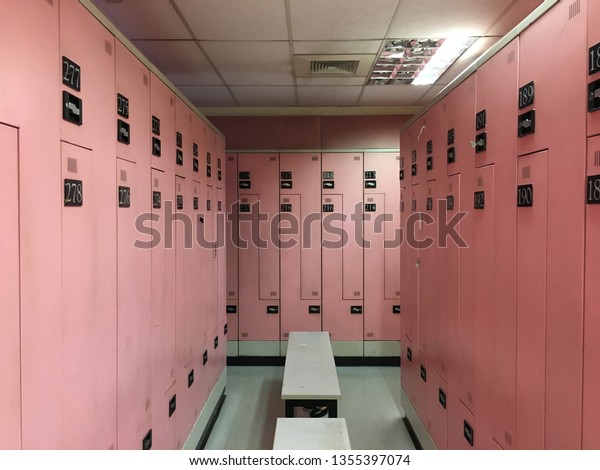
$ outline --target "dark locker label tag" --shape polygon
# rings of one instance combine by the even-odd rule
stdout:
[[[407,348],[407,359],[410,361],[408,362],[412,362],[412,352],[411,348]]]
[[[211,164],[211,153],[209,152],[207,152],[206,156],[206,160],[207,164]]]
[[[351,306],[350,311],[351,314],[362,314],[363,312],[363,307],[361,306]]]
[[[531,110],[523,114],[519,115],[518,120],[518,137],[523,137],[535,133],[535,110]]]
[[[64,182],[64,207],[81,207],[83,204],[83,186],[81,180],[65,179]]]
[[[432,140],[429,140],[426,145],[426,148],[427,154],[431,154],[433,151],[433,144]]]
[[[193,158],[193,172],[199,173],[199,159],[197,158]]]
[[[214,339],[213,343],[214,345],[214,349],[217,349],[219,345],[219,339],[217,335]]]
[[[229,314],[236,314],[237,312],[237,305],[227,305],[226,308],[226,313]]]
[[[204,217],[200,216],[198,216],[198,219],[199,223],[204,224]]]
[[[152,430],[150,429],[143,439],[142,446],[142,450],[151,450],[152,448]]]
[[[364,179],[367,180],[372,180],[376,179],[376,171],[365,171],[364,174]]]
[[[291,181],[281,181],[280,184],[280,188],[283,189],[292,189],[293,187],[293,182]]]
[[[63,119],[74,124],[81,126],[82,124],[82,100],[66,91],[63,91]]]
[[[217,168],[220,169],[222,168],[221,163],[221,158],[218,158],[217,163]]]
[[[335,187],[335,182],[333,181],[323,181],[322,185],[323,189],[334,189]]]
[[[533,207],[533,184],[528,184],[526,185],[522,185],[518,186],[517,195],[517,207]]]
[[[176,410],[176,395],[173,395],[173,396],[169,402],[169,417],[171,417],[174,413]]]
[[[330,180],[334,179],[334,172],[332,171],[323,171],[322,174],[322,179],[325,180]]]
[[[425,368],[422,364],[420,367],[420,375],[421,379],[425,382],[427,381],[427,373]]]
[[[448,195],[446,198],[446,203],[447,201],[446,207],[447,205],[447,210],[450,211],[454,210],[455,201],[453,195]]]
[[[322,207],[322,212],[334,212],[334,204],[323,204]]]
[[[487,150],[487,133],[483,132],[485,133],[478,134],[476,137],[475,144],[475,152],[478,153],[482,152]]]
[[[207,166],[206,169],[206,176],[209,178],[213,177],[212,176],[212,171],[211,166]]]
[[[486,127],[486,110],[484,109],[476,114],[476,130],[480,130]]]
[[[589,59],[588,64],[589,62],[588,72],[590,76],[600,71],[600,43],[599,43],[589,48]]]
[[[249,181],[239,181],[239,189],[251,189],[251,182]]]
[[[199,201],[198,197],[194,197],[193,200],[193,209],[195,210],[199,210]]]
[[[455,147],[451,147],[447,149],[447,163],[452,164],[450,163],[455,163],[456,160]]]
[[[412,201],[411,199],[411,209],[413,212],[417,210],[417,202],[414,198]]]
[[[415,163],[416,164],[412,164],[411,170],[411,174],[412,176],[416,176],[417,174],[417,164]]]
[[[485,193],[484,191],[474,192],[474,209],[478,209],[478,210],[486,208],[485,207]]]
[[[217,205],[217,209],[218,211],[222,211],[222,201],[218,201]]]
[[[118,204],[119,208],[129,208],[131,203],[131,192],[130,187],[120,186],[118,188]]]
[[[218,181],[222,181],[222,170],[218,170]]]
[[[292,178],[292,172],[290,171],[284,171],[280,172],[280,179],[283,180],[291,180]]]
[[[207,364],[208,358],[208,352],[206,349],[203,354],[203,366]]]
[[[211,211],[212,209],[212,205],[211,200],[207,200],[206,203],[206,209],[207,211]]]
[[[117,114],[122,117],[126,119],[130,118],[129,117],[129,99],[125,97],[125,96],[121,94],[117,94]]]
[[[400,314],[401,312],[401,306],[399,305],[393,305],[392,309],[392,313],[395,314]]]
[[[600,204],[600,175],[596,175],[592,176],[588,176],[587,181],[587,204]]]
[[[153,193],[153,208],[156,209],[160,209],[161,207],[161,192],[155,191]]]
[[[279,312],[279,307],[277,306],[267,306],[266,313],[269,314],[278,314]]]
[[[428,197],[426,203],[426,210],[428,211],[432,211],[433,209],[433,199],[432,197]]]
[[[292,212],[292,204],[288,203],[286,203],[280,205],[280,212]]]
[[[535,92],[535,87],[534,80],[519,88],[519,109],[522,109],[526,107],[534,104]]]
[[[124,121],[117,119],[117,138],[118,142],[128,145],[130,144],[130,125]]]
[[[79,91],[81,90],[81,70],[80,66],[68,58],[64,56],[62,58],[62,83],[66,86],[74,90]]]
[[[226,336],[228,332],[228,325],[227,322],[224,326],[224,330],[223,328],[224,333],[222,333]]]
[[[588,112],[594,112],[600,109],[600,79],[593,82],[588,85]]]
[[[152,116],[152,133],[156,135],[160,135],[160,120],[158,117],[154,116]]]
[[[438,395],[439,402],[444,409],[446,409],[447,405],[446,393],[442,390],[444,389],[439,388]]]
[[[447,133],[447,145],[453,145],[455,142],[455,129],[453,128],[451,129],[449,129]]]
[[[308,313],[311,314],[320,314],[321,312],[321,308],[322,307],[313,305],[308,307]]]
[[[194,381],[194,370],[192,369],[188,375],[188,388],[189,388],[193,385]]]
[[[416,150],[412,150],[411,153],[411,163],[416,163],[417,161],[417,152]]]
[[[152,155],[158,157],[162,156],[161,155],[161,143],[160,139],[153,137],[152,140]]]
[[[404,170],[400,170],[399,173],[399,180],[402,181],[403,181],[405,177]]]
[[[183,166],[183,154],[182,150],[177,149],[176,154],[176,164],[179,166]]]
[[[238,173],[238,179],[241,180],[250,180],[250,172],[248,171],[243,171]]]
[[[239,207],[239,212],[242,213],[250,213],[251,211],[251,205],[249,204],[240,204]]]
[[[177,132],[176,135],[176,143],[177,147],[182,148],[183,146],[183,137],[181,133],[179,132]]]
[[[375,189],[377,186],[377,184],[376,180],[367,180],[363,183],[365,183],[365,189]]]
[[[193,143],[193,155],[194,157],[198,157],[199,155],[199,147],[197,143]]]
[[[176,199],[177,210],[182,210],[184,205],[183,202],[183,197],[182,195],[178,195],[177,194]]]
[[[464,423],[463,427],[464,431],[464,436],[467,441],[470,445],[472,448],[474,445],[474,431],[470,424],[465,420],[464,419]]]
[[[405,205],[404,201],[401,201],[400,204],[400,211],[402,214],[405,210]]]
[[[431,156],[430,155],[427,159],[426,163],[426,167],[427,171],[429,171],[433,170],[433,157]]]
[[[368,203],[366,204],[365,205],[365,212],[376,212],[377,210],[377,208],[375,203]]]

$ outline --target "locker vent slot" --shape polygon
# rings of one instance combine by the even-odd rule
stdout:
[[[594,154],[595,156],[595,166],[600,166],[600,150],[596,150]]]
[[[470,445],[472,448],[474,445],[474,431],[471,425],[465,420],[464,421],[464,427],[463,425],[464,432],[464,436],[467,441]]]
[[[336,75],[341,74],[347,75],[351,74],[355,74],[360,61],[356,60],[349,60],[345,61],[337,60],[312,60],[310,63],[310,75],[326,74],[328,75],[332,74]]]
[[[569,7],[569,20],[573,19],[576,16],[581,12],[581,4],[580,0],[576,0],[576,1],[572,3]]]
[[[526,179],[530,179],[531,167],[527,166],[529,167],[524,167],[522,170],[522,178]]]
[[[372,333],[367,333],[367,337],[370,338],[374,337],[374,334]]]
[[[121,170],[120,173],[120,179],[122,182],[126,182],[127,180],[127,172],[125,170]]]
[[[319,294],[319,292],[317,291],[312,291],[312,296],[318,296]]]
[[[273,291],[271,291],[270,294],[272,296],[276,296],[277,294],[277,292]]]
[[[228,291],[228,295],[230,296],[234,296],[235,295],[235,291]]]
[[[359,291],[354,291],[354,296],[360,296],[361,294],[361,292]]]
[[[512,446],[512,437],[509,433],[505,431],[504,437],[505,441],[508,445]]]
[[[354,156],[354,161],[360,161],[361,157],[359,156]]]
[[[234,157],[228,157],[228,161],[234,161]]]
[[[73,173],[77,173],[77,160],[73,158],[68,158],[67,161],[67,167],[68,171]]]
[[[511,51],[508,56],[507,61],[508,64],[511,64],[515,59],[515,51]]]
[[[173,97],[170,97],[170,105],[173,106],[174,106],[174,101]]]
[[[477,180],[477,186],[479,187],[483,186],[483,177],[478,177]]]
[[[276,161],[276,157],[272,156],[271,158],[270,156],[270,161]]]
[[[157,188],[159,187],[159,182],[157,178],[155,178],[154,181],[154,187]]]
[[[47,0],[47,1],[52,7],[54,4],[53,0]]]
[[[244,338],[247,338],[248,337],[248,333],[242,333],[242,335],[240,335]]]
[[[145,86],[148,86],[148,77],[145,73],[143,76],[143,82]]]
[[[317,156],[313,156],[312,159],[312,161],[318,161],[318,157]]]
[[[289,198],[283,198],[282,202],[284,203],[288,203],[290,202]]]
[[[112,55],[112,45],[109,41],[105,41],[105,50],[107,54]]]

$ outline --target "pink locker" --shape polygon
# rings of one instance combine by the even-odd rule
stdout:
[[[102,207],[101,198],[117,203],[116,194],[104,194],[98,184],[93,164],[94,152],[66,143],[62,143],[62,160],[64,199],[62,216],[63,292],[63,352],[62,373],[64,381],[70,385],[64,388],[62,393],[65,430],[65,447],[73,449],[107,449],[116,447],[116,336],[116,297],[110,296],[113,292],[104,285],[105,279],[116,272],[116,257],[103,260],[102,256],[107,256],[103,240],[116,232],[109,220],[115,221],[114,207],[111,218],[105,216],[104,225],[99,225],[95,218]],[[88,424],[82,428],[81,423]]]
[[[217,299],[218,325],[217,334],[219,338],[219,344],[217,350],[217,378],[226,366],[228,330],[226,307],[227,303],[226,296],[226,265],[226,248],[224,244],[225,220],[226,215],[225,210],[225,190],[221,188],[217,188],[217,266],[218,276]],[[224,161],[224,157],[218,160]],[[220,164],[224,166],[224,162]],[[223,172],[223,169],[219,171]]]
[[[518,158],[518,188],[517,192],[518,216],[517,248],[518,252],[517,273],[517,420],[516,447],[520,449],[545,449],[545,428],[546,372],[548,365],[545,359],[547,348],[546,334],[547,322],[547,282],[548,184],[547,177],[549,152],[545,151]]]
[[[238,154],[238,192],[240,201],[239,212],[239,224],[240,244],[246,242],[247,248],[239,247],[239,324],[240,340],[268,340],[275,341],[280,339],[279,302],[279,251],[273,243],[270,232],[271,219],[279,212],[279,157],[275,154]],[[259,223],[259,212],[267,218]],[[254,238],[252,231],[254,225]]]
[[[471,450],[477,446],[480,438],[476,418],[463,403],[455,397],[447,397],[448,415],[448,427],[447,436],[449,449],[458,450]]]
[[[284,282],[281,283],[281,339],[287,339],[289,331],[321,331],[321,210],[320,185],[321,155],[310,153],[302,154],[280,154],[280,239],[282,243],[280,248],[281,278]]]
[[[428,390],[429,425],[427,427],[430,434],[437,448],[441,450],[448,449],[448,439],[447,435],[448,421],[448,387],[446,383],[437,372],[432,370],[429,379],[431,384]]]
[[[322,198],[323,244],[322,255],[323,303],[323,330],[331,332],[333,341],[363,341],[363,284],[362,207],[363,155],[351,153],[327,153],[322,155]]]
[[[152,394],[152,348],[151,297],[148,289],[151,283],[151,253],[148,249],[136,246],[136,241],[148,242],[150,238],[136,230],[136,219],[149,211],[151,207],[147,189],[149,174],[149,168],[139,168],[142,163],[136,164],[117,158],[116,180],[118,191],[117,224],[117,331],[118,449],[141,449],[150,444],[146,439],[152,426],[151,402]]]
[[[57,114],[62,102],[59,73],[59,2],[9,2],[4,5],[0,25],[0,40],[9,46],[0,49],[3,71],[0,77],[0,89],[5,90],[0,101],[0,121],[19,128],[19,166],[20,236],[28,248],[21,251],[20,291],[21,295],[21,368],[24,372],[21,385],[22,407],[22,433],[11,428],[10,441],[0,438],[9,447],[18,447],[16,440],[21,438],[24,449],[40,448],[47,449],[65,447],[62,405],[49,406],[48,397],[57,397],[59,402],[64,386],[60,368],[62,360],[61,273],[61,217],[63,198],[60,157],[60,123]],[[8,143],[3,143],[4,178],[9,176],[13,158]],[[11,387],[19,385],[12,381],[15,364],[3,366],[6,373],[5,379],[11,379]],[[3,314],[9,311],[9,302],[3,303]],[[12,408],[14,402],[2,404],[11,406],[11,414],[21,407]],[[5,248],[11,246],[8,238],[2,237],[6,241]],[[12,332],[6,324],[5,335]],[[10,265],[2,263],[4,271]],[[8,348],[15,344],[2,343]],[[17,200],[11,196],[6,202]],[[27,96],[27,106],[22,100]],[[3,414],[3,419],[9,420],[8,416]],[[17,337],[10,335],[11,342]],[[9,212],[5,211],[7,222]],[[43,226],[43,236],[39,235]]]
[[[238,232],[239,227],[238,222],[238,212],[235,208],[235,204],[238,200],[237,169],[237,154],[227,153],[226,170],[226,200],[225,204],[226,224],[225,236],[226,244],[226,262],[227,284],[226,283],[227,305],[226,309],[228,330],[227,339],[230,341],[238,341],[239,337],[237,306],[238,292],[238,250],[237,246]]]
[[[366,239],[372,244],[368,250],[365,246],[364,255],[365,287],[365,340],[400,340],[400,264],[398,260],[400,253],[400,217],[399,206],[400,190],[397,177],[399,170],[399,155],[395,153],[367,153],[364,157],[364,207],[365,218],[363,225]]]
[[[191,137],[188,141],[188,148],[184,149],[184,156],[188,154],[188,171],[191,166],[191,173],[194,181],[205,182],[206,180],[204,165],[204,156],[207,149],[207,144],[206,127],[204,122],[197,114],[192,114]]]
[[[217,358],[215,354],[216,344],[218,340],[215,340],[218,328],[218,303],[217,299],[218,275],[217,242],[216,234],[217,194],[217,189],[213,186],[208,185],[205,190],[205,228],[211,249],[206,254],[207,262],[205,266],[206,271],[205,298],[207,317],[205,332],[205,337],[210,353],[210,357],[208,373],[209,373],[208,380],[211,385],[216,384],[216,364]]]
[[[587,127],[587,135],[592,136],[600,134],[600,113],[596,112],[600,109],[600,30],[597,19],[600,14],[600,6],[598,2],[590,1],[587,5],[587,15],[588,21],[587,28],[589,53],[588,62],[588,104]]]
[[[582,202],[583,195],[574,191],[563,192],[557,188],[580,188],[585,176],[586,81],[584,71],[588,61],[586,33],[587,15],[587,1],[560,2],[520,36],[519,86],[523,87],[532,81],[535,85],[534,103],[520,110],[520,121],[525,124],[526,113],[535,111],[535,131],[520,138],[518,144],[518,156],[548,148],[548,223],[547,256],[548,260],[546,378],[546,448],[576,449],[581,447],[583,319],[584,224],[585,220],[585,208]],[[565,60],[557,70],[546,58],[564,56]],[[568,82],[571,93],[565,93],[565,87]]]
[[[447,135],[445,127],[445,115],[442,102],[436,104],[427,112],[422,121],[423,128],[419,132],[417,150],[420,158],[419,165],[421,171],[419,175],[419,182],[432,181],[437,179],[446,174],[447,168],[447,160],[446,149]]]
[[[431,432],[431,424],[429,406],[430,405],[429,401],[430,390],[432,387],[430,374],[428,372],[428,362],[424,355],[419,352],[416,356],[415,365],[413,371],[413,381],[415,396],[413,403],[418,414],[430,434]]]
[[[587,203],[586,252],[585,311],[584,371],[583,394],[583,441],[582,448],[587,449],[600,449],[600,426],[597,418],[599,411],[597,398],[600,388],[600,345],[597,339],[600,331],[600,293],[597,287],[600,276],[600,271],[597,262],[600,257],[598,246],[600,223],[597,215],[600,198],[600,136],[588,139],[587,179],[586,196]]]
[[[153,423],[153,449],[174,449],[176,444],[175,408],[176,404],[175,382],[176,378],[176,347],[175,294],[176,258],[173,241],[166,238],[167,226],[166,213],[173,213],[175,198],[174,177],[154,168],[151,175],[152,199],[152,212],[153,220],[151,226],[154,244],[151,251],[152,263],[151,275],[152,315],[153,383],[152,411]]]
[[[150,128],[152,133],[151,140],[151,164],[153,168],[163,171],[172,172],[175,167],[176,153],[175,108],[175,97],[172,91],[154,74],[150,72],[151,108],[151,115],[150,122],[147,124]]]
[[[0,203],[3,216],[0,232],[2,241],[0,248],[0,263],[2,267],[0,285],[0,296],[3,300],[3,307],[0,316],[0,355],[3,373],[0,379],[0,394],[3,398],[0,404],[0,449],[21,449],[21,398],[20,315],[19,282],[20,278],[19,259],[20,248],[19,241],[19,186],[18,129],[0,124],[0,142],[3,158],[3,170],[0,175],[0,183],[4,189],[6,195]]]
[[[404,223],[405,235],[404,245],[406,248],[406,252],[402,258],[406,261],[402,264],[407,268],[402,283],[404,289],[403,302],[402,324],[406,326],[406,336],[414,343],[417,353],[419,346],[419,271],[420,263],[419,254],[415,246],[415,239],[422,239],[422,225],[418,211],[424,209],[421,205],[424,204],[420,198],[420,189],[419,185],[406,188],[405,212],[408,214]]]
[[[413,405],[414,407],[416,400],[416,382],[417,358],[417,353],[414,348],[413,342],[409,338],[405,336],[402,341],[403,351],[401,362],[401,386],[404,391]]]
[[[168,153],[165,157],[173,159],[176,174],[183,177],[192,177],[193,173],[193,147],[192,124],[192,117],[194,114],[187,105],[177,96],[175,96],[175,137],[175,148],[172,150],[173,154]]]

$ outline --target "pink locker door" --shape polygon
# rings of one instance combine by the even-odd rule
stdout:
[[[191,148],[184,149],[188,155],[188,160],[190,160],[191,172],[193,180],[200,182],[205,182],[206,180],[203,160],[206,149],[206,129],[203,120],[197,114],[193,113],[192,115],[191,132],[191,139],[188,140],[188,147],[191,142]]]
[[[424,117],[420,117],[416,122],[412,124],[408,130],[407,142],[409,151],[404,154],[408,159],[408,167],[411,179],[411,184],[415,185],[426,181],[426,176],[427,172],[426,165],[426,142],[421,140],[422,132],[424,124]]]
[[[0,379],[0,394],[3,398],[0,402],[0,449],[21,449],[21,368],[20,345],[21,340],[20,323],[20,280],[19,255],[20,251],[19,236],[19,186],[18,129],[0,124],[0,142],[3,158],[3,170],[0,175],[0,183],[4,189],[6,195],[0,203],[3,219],[0,231],[2,242],[0,246],[0,263],[2,267],[0,285],[0,296],[3,300],[3,307],[0,316],[0,356],[2,360],[2,375]]]
[[[582,448],[587,449],[600,449],[600,424],[596,418],[600,411],[597,399],[600,388],[600,345],[597,339],[600,332],[600,293],[597,287],[600,276],[600,272],[597,262],[600,258],[600,252],[598,248],[598,242],[600,231],[600,225],[598,215],[598,209],[600,201],[600,143],[600,137],[588,138],[587,184],[586,191],[587,211],[586,244],[585,319],[584,346],[583,415],[583,435]]]
[[[226,282],[227,278],[226,273],[226,248],[224,242],[225,222],[225,191],[221,188],[217,188],[217,225],[216,229],[217,233],[217,269],[218,273],[217,290],[217,302],[218,324],[217,334],[219,338],[219,343],[217,351],[217,378],[226,366],[228,332],[226,308]],[[219,171],[223,172],[223,168]]]
[[[149,70],[119,41],[115,41],[116,81],[115,114],[118,128],[117,140],[117,157],[133,162],[149,166],[151,153],[151,129],[147,122],[150,115],[150,95]]]
[[[150,72],[151,113],[150,122],[147,124],[150,128],[152,133],[151,140],[151,167],[163,171],[171,171],[175,168],[176,152],[175,109],[175,97],[172,91],[154,74]]]
[[[476,449],[489,449],[493,447],[492,437],[493,433],[492,418],[493,360],[493,339],[494,299],[493,295],[494,277],[495,207],[496,202],[494,181],[495,169],[494,164],[475,170],[475,192],[483,192],[485,197],[482,207],[473,211],[472,216],[474,220],[473,255],[473,268],[475,273],[473,289],[474,319],[474,335],[475,354],[473,361],[475,371],[474,398],[473,404],[478,423],[478,430],[479,438],[476,445]]]
[[[113,142],[117,140],[117,129],[114,110],[116,105],[114,37],[78,0],[65,0],[60,2],[60,40],[61,102],[62,115],[61,126],[61,139],[97,151],[110,148],[111,154],[114,150]],[[109,175],[112,181],[114,167]]]
[[[410,210],[410,198],[409,189],[404,185],[404,181],[401,180],[400,197],[400,202],[399,206],[400,212],[400,225],[402,232],[402,240],[399,259],[401,271],[400,277],[401,281],[400,287],[401,291],[400,299],[401,305],[401,334],[403,339],[408,336],[408,323],[406,319],[406,313],[409,308],[409,299],[411,292],[408,288],[408,281],[410,277],[410,268],[409,263],[410,255],[409,246],[406,240],[406,223]],[[402,159],[405,157],[401,157],[401,167],[402,165]]]
[[[423,156],[424,177],[426,181],[432,181],[438,179],[443,175],[446,175],[447,167],[446,142],[446,133],[443,126],[445,123],[445,115],[443,111],[443,104],[437,102],[427,113],[423,121],[424,128],[419,141],[419,150]]]
[[[175,96],[175,137],[175,147],[173,151],[173,155],[168,155],[168,157],[173,159],[176,174],[185,177],[193,177],[193,149],[192,126],[192,115],[194,114],[188,106],[177,96]]]
[[[225,189],[226,179],[226,171],[227,167],[226,162],[227,157],[225,141],[224,137],[220,135],[217,135],[217,188]]]
[[[447,426],[448,428],[448,414],[447,410],[448,404],[448,386],[438,373],[432,370],[430,379],[431,381],[431,386],[428,391],[428,397],[429,419],[430,423],[428,427],[428,430],[437,448],[441,450],[448,449]]]
[[[446,144],[447,174],[452,175],[465,172],[473,168],[475,151],[472,143],[475,143],[475,136],[481,132],[475,131],[475,120],[476,108],[475,98],[476,84],[476,77],[474,73],[451,92],[442,102],[442,111],[445,115],[445,120],[447,128],[446,135]]]
[[[459,399],[452,397],[447,397],[448,409],[448,429],[447,433],[448,443],[448,449],[457,450],[471,450],[478,445],[479,435],[476,418],[466,406]]]
[[[139,242],[148,243],[150,238],[136,230],[136,221],[151,210],[147,189],[148,175],[146,169],[140,169],[139,165],[118,158],[116,176],[118,195],[117,220],[117,378],[118,394],[118,449],[142,449],[146,438],[152,426],[151,402],[152,396],[152,340],[151,296],[148,290],[151,283],[151,251],[145,247],[138,247]]]
[[[172,411],[173,397],[176,406],[175,388],[176,372],[176,327],[174,311],[175,305],[175,282],[176,270],[175,250],[173,250],[173,240],[166,239],[166,214],[174,209],[173,203],[175,198],[174,178],[159,170],[153,169],[151,178],[152,188],[152,211],[153,221],[151,226],[155,243],[151,251],[152,264],[151,273],[152,316],[153,382],[152,412],[153,422],[153,449],[174,449],[176,444],[176,435],[175,416]]]
[[[65,433],[65,447],[73,449],[105,449],[114,448],[116,444],[116,341],[116,314],[102,305],[108,300],[97,297],[106,293],[99,284],[99,277],[108,275],[110,271],[105,271],[96,254],[103,245],[96,239],[107,235],[95,222],[95,212],[102,197],[116,202],[116,198],[97,194],[92,163],[93,152],[62,142],[62,160],[64,199],[62,215],[63,291],[63,379],[69,386],[63,389],[63,398]]]
[[[587,127],[587,136],[594,136],[600,134],[600,113],[596,112],[600,109],[600,77],[600,28],[597,22],[598,15],[600,14],[600,6],[597,1],[587,1],[587,35],[587,39],[589,51],[588,64],[588,104]]]
[[[538,153],[519,158],[518,165],[517,217],[518,225],[517,238],[518,242],[517,281],[517,407],[516,448],[521,449],[544,449],[545,445],[546,355],[547,243],[548,218],[547,189],[548,151]]]
[[[424,355],[419,352],[416,356],[414,374],[415,400],[413,403],[421,420],[430,434],[431,434],[431,422],[429,412],[429,397],[431,386],[431,377],[428,371],[428,362]]]
[[[282,339],[287,338],[289,331],[321,331],[321,230],[320,183],[321,159],[319,154],[306,153],[302,154],[280,154],[280,222],[285,229],[280,230],[281,239],[284,243],[280,249],[281,279],[281,328]],[[291,229],[295,224],[296,228],[290,235]],[[289,243],[294,246],[286,247]]]
[[[208,241],[211,248],[207,256],[208,262],[207,266],[206,293],[205,301],[207,305],[207,311],[206,336],[207,340],[213,340],[215,332],[218,328],[217,280],[218,272],[217,255],[216,222],[217,205],[216,196],[216,188],[210,185],[205,188],[206,195],[205,200],[205,227]]]
[[[419,330],[418,318],[419,310],[418,278],[419,274],[417,264],[418,256],[414,241],[422,223],[416,219],[420,218],[417,213],[419,200],[418,202],[419,185],[406,188],[405,212],[407,216],[404,223],[405,237],[404,245],[406,250],[403,258],[406,271],[403,277],[403,284],[404,289],[403,302],[405,308],[402,309],[402,323],[405,327],[406,335],[414,344],[418,352]]]
[[[414,407],[416,401],[415,390],[415,375],[416,353],[412,342],[409,338],[405,336],[402,341],[403,351],[401,362],[401,386],[404,391],[413,405]]]
[[[225,235],[226,237],[226,263],[227,283],[226,287],[227,301],[227,317],[228,331],[227,336],[229,341],[238,341],[239,335],[237,307],[238,291],[238,212],[235,205],[238,200],[238,191],[237,178],[238,174],[237,165],[237,154],[228,153],[226,160],[226,216],[227,214]]]

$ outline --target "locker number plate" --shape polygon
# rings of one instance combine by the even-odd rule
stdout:
[[[592,176],[588,176],[587,181],[587,204],[600,204],[600,175],[596,175]]]
[[[119,186],[118,190],[119,204],[119,208],[129,208],[131,203],[131,192],[130,187],[120,186]]]
[[[533,207],[533,185],[528,184],[526,185],[522,185],[518,186],[517,197],[517,207]]]
[[[526,107],[534,104],[535,92],[535,82],[531,81],[519,89],[519,109],[522,109]]]
[[[79,207],[83,205],[83,195],[82,180],[66,179],[64,181],[64,207]]]
[[[81,70],[80,66],[68,58],[63,55],[62,62],[62,66],[63,84],[72,89],[80,92],[81,86]]]
[[[484,209],[485,207],[485,193],[484,191],[474,192],[474,209]]]
[[[117,114],[122,117],[126,119],[130,118],[129,117],[129,99],[125,97],[125,96],[121,94],[117,94]]]

